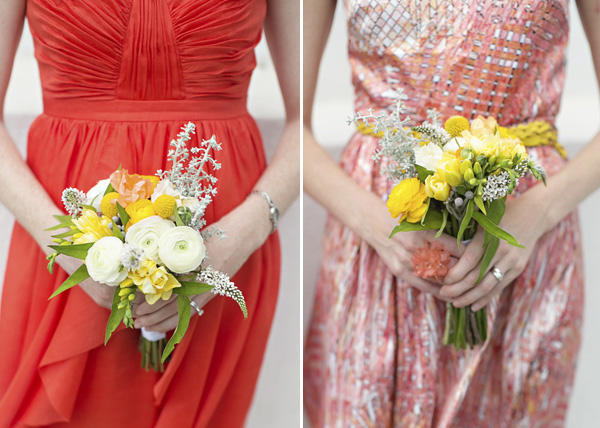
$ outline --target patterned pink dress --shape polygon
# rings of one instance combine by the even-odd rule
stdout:
[[[583,306],[583,274],[580,232],[576,213],[572,213],[540,239],[523,274],[487,307],[491,340],[470,352],[441,346],[446,304],[395,279],[371,247],[334,218],[328,219],[315,305],[304,356],[304,377],[305,405],[313,427],[461,427],[560,427],[564,425],[580,341]],[[459,113],[470,118],[480,114],[496,116],[505,127],[541,119],[553,124],[559,109],[565,69],[565,51],[568,39],[568,0],[541,1],[345,0],[357,111],[388,108],[398,87],[404,87],[409,115],[416,121],[426,120],[426,109],[436,107],[444,117]],[[378,142],[375,137],[356,134],[349,142],[342,156],[342,168],[361,185],[385,198],[392,186],[370,158]],[[566,161],[551,147],[528,148],[531,157],[553,174],[562,168]],[[518,193],[537,183],[531,178],[521,180]]]

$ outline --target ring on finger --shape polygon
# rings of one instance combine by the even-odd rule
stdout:
[[[500,282],[504,279],[504,274],[501,270],[496,267],[494,267],[491,272],[494,277]]]
[[[190,304],[193,309],[197,312],[198,316],[202,316],[204,312],[203,309],[199,308],[199,307],[194,301],[190,299]]]

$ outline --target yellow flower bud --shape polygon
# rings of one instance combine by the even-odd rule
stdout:
[[[437,200],[442,202],[447,200],[450,194],[451,186],[445,181],[437,173],[432,175],[428,176],[425,182],[425,190],[428,197],[433,198]]]
[[[461,163],[460,170],[461,174],[464,176],[464,175],[467,170],[472,168],[472,164],[470,160],[466,159]]]
[[[483,174],[482,170],[481,165],[479,162],[475,162],[474,166],[473,167],[473,171],[477,177],[481,179],[483,177],[482,173]]]
[[[469,182],[474,178],[474,174],[472,169],[470,168],[469,168],[465,171],[464,176],[465,181]]]

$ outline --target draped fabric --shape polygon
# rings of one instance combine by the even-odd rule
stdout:
[[[224,149],[213,154],[223,167],[216,172],[219,192],[205,213],[209,226],[242,202],[266,167],[261,135],[245,107],[249,79],[256,64],[253,49],[259,41],[267,4],[261,0],[243,2],[222,0],[28,0],[27,13],[43,85],[44,111],[30,127],[26,162],[59,207],[61,191],[68,186],[86,190],[120,166],[132,172],[149,175],[170,167],[165,160],[170,142],[188,120],[197,124],[196,134],[189,144],[196,146],[214,134]],[[3,290],[0,324],[0,427],[242,427],[259,372],[276,303],[278,288],[280,259],[278,234],[274,234],[254,253],[233,279],[245,295],[250,318],[244,320],[235,302],[221,296],[206,304],[204,316],[192,318],[188,331],[162,375],[140,369],[139,331],[119,327],[106,347],[103,342],[109,311],[96,305],[78,286],[50,301],[46,300],[67,276],[60,268],[53,276],[47,273],[45,256],[25,230],[17,222],[13,232]]]
[[[371,247],[332,216],[327,220],[322,259],[313,311],[304,354],[304,396],[307,413],[314,428],[376,427],[457,428],[560,427],[564,425],[580,342],[583,305],[583,274],[580,232],[577,213],[572,213],[539,240],[523,273],[488,305],[489,341],[473,350],[459,351],[442,345],[446,308],[443,302],[396,279]],[[427,119],[427,109],[436,108],[444,118],[460,113],[470,119],[480,114],[496,116],[505,127],[541,119],[553,124],[560,105],[568,37],[568,1],[445,1],[345,0],[349,52],[357,111],[385,111],[397,96],[397,88],[403,88],[407,112],[416,123]],[[360,185],[386,199],[393,184],[380,173],[380,165],[371,160],[378,139],[358,133],[351,138],[342,155],[341,166]],[[566,162],[553,147],[528,148],[529,155],[552,175],[559,171]],[[530,176],[522,179],[513,198],[538,183]]]

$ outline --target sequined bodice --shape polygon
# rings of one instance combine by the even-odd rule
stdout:
[[[568,0],[509,1],[487,0],[482,1],[390,0],[345,0],[349,35],[349,52],[356,97],[356,109],[362,111],[370,107],[381,109],[390,105],[399,86],[405,90],[408,112],[415,121],[425,120],[427,108],[436,108],[445,116],[460,114],[470,117],[480,114],[497,116],[504,126],[539,119],[553,123],[558,112],[565,71],[565,52],[568,40]]]

